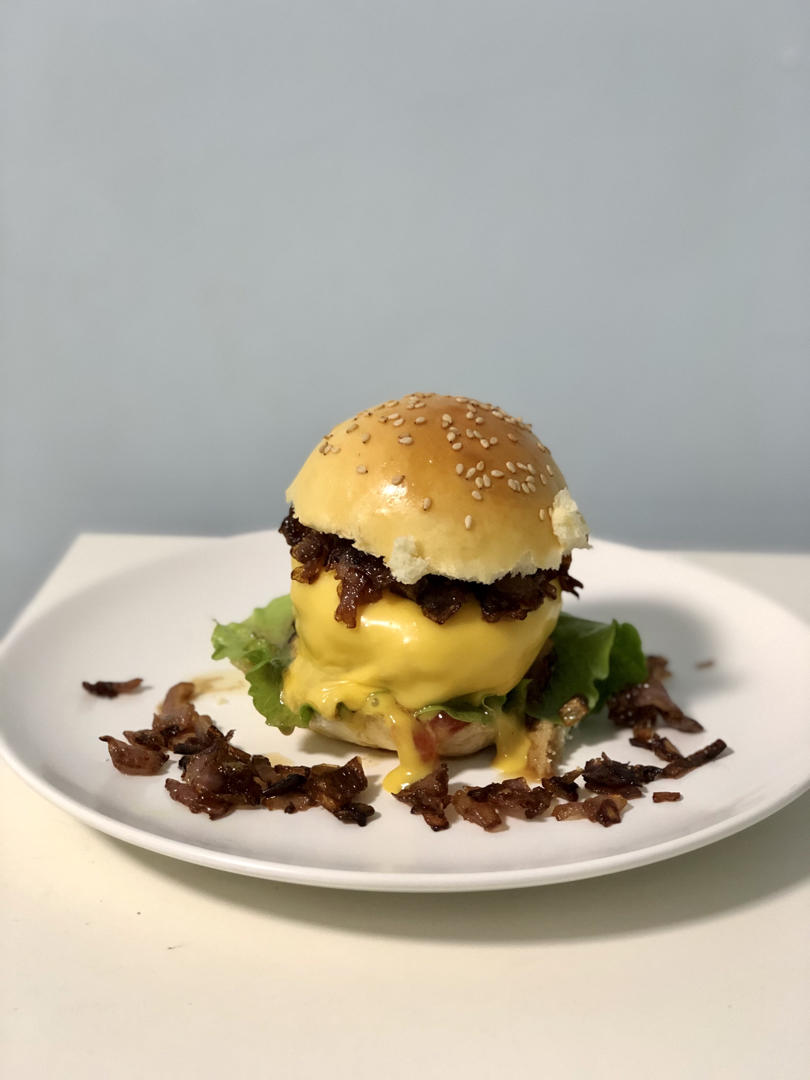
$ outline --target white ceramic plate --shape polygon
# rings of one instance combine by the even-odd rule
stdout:
[[[462,820],[438,835],[379,788],[379,779],[393,765],[390,754],[363,753],[378,816],[364,829],[342,824],[320,809],[292,816],[243,810],[217,822],[193,815],[168,797],[161,778],[131,778],[116,773],[98,736],[150,725],[153,708],[172,682],[219,672],[221,681],[200,698],[222,729],[236,728],[236,745],[290,762],[346,761],[351,748],[303,731],[287,738],[265,725],[244,693],[234,688],[230,665],[210,662],[209,636],[214,618],[234,620],[287,589],[288,550],[276,533],[260,533],[223,540],[119,574],[66,600],[8,638],[0,654],[4,751],[11,764],[36,790],[84,822],[128,842],[189,862],[269,879],[351,889],[406,891],[460,891],[520,887],[597,876],[661,860],[716,841],[764,818],[800,794],[809,785],[810,630],[765,597],[673,558],[601,541],[578,557],[575,572],[587,583],[580,601],[567,597],[566,608],[591,618],[630,620],[640,628],[647,651],[668,655],[674,671],[671,694],[707,728],[700,736],[669,732],[684,752],[722,736],[733,752],[666,787],[683,791],[682,802],[654,804],[649,797],[632,802],[621,825],[605,829],[587,822],[513,821],[506,832],[488,834]],[[653,761],[652,755],[628,746],[627,735],[596,719],[569,742],[563,766],[572,767],[603,749],[620,760]],[[81,680],[129,678],[142,675],[149,688],[137,695],[110,700],[92,698],[81,687]],[[480,782],[491,776],[487,751],[450,771],[453,779]]]

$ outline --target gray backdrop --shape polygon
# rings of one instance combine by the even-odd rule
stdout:
[[[77,531],[90,530],[225,534],[275,525],[283,514],[283,489],[310,446],[333,422],[365,405],[415,389],[437,389],[493,400],[532,419],[554,451],[596,533],[640,545],[802,550],[810,538],[807,494],[810,321],[808,4],[801,2],[574,0],[309,0],[7,0],[2,9],[2,163],[3,267],[1,568],[3,628]]]

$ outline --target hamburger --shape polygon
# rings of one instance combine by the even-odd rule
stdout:
[[[442,757],[466,755],[494,745],[494,766],[506,775],[541,778],[550,774],[568,731],[618,686],[643,676],[643,659],[634,629],[626,624],[600,625],[560,614],[564,592],[575,593],[581,584],[569,574],[573,550],[588,547],[588,528],[549,449],[526,422],[493,405],[462,396],[417,393],[363,410],[333,428],[312,451],[286,492],[291,507],[280,529],[291,550],[291,591],[240,623],[216,625],[213,657],[231,659],[247,676],[253,701],[269,722],[287,733],[301,726],[349,743],[395,751],[399,761],[383,782],[393,793],[431,773]]]

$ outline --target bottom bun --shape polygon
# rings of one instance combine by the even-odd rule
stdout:
[[[310,720],[309,727],[318,733],[353,744],[380,749],[396,751],[396,747],[386,718],[376,714],[355,713],[349,718],[328,718],[316,713]],[[526,776],[540,779],[554,774],[556,761],[562,750],[569,729],[562,725],[541,720],[530,732]],[[471,755],[495,742],[495,732],[491,727],[476,723],[467,723],[461,728],[451,732],[440,732],[436,750],[441,757],[455,757]]]
[[[396,745],[391,735],[388,720],[377,714],[353,713],[350,719],[328,718],[316,713],[309,722],[310,729],[325,735],[351,743],[374,748],[396,751]],[[437,751],[440,756],[466,756],[494,743],[494,731],[489,727],[476,723],[465,723],[464,727],[452,732],[438,734]]]

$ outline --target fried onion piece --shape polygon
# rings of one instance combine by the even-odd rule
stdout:
[[[411,813],[421,815],[434,832],[448,829],[449,823],[445,811],[450,802],[448,787],[448,770],[446,764],[442,764],[425,777],[408,785],[393,795],[397,800],[411,806]]]
[[[594,792],[620,795],[627,799],[639,798],[642,794],[642,786],[658,778],[663,773],[659,767],[651,765],[633,765],[612,760],[605,752],[600,757],[591,759],[586,763],[582,773],[585,787]]]
[[[551,796],[569,801],[577,801],[579,797],[579,788],[575,781],[582,773],[582,769],[578,768],[561,775],[555,775],[543,778],[541,783]]]
[[[547,810],[552,800],[553,795],[542,786],[531,788],[524,778],[515,778],[481,787],[465,786],[453,793],[452,800],[453,806],[462,817],[488,831],[493,831],[503,825],[503,815],[514,816],[529,821]]]
[[[717,739],[712,743],[665,766],[661,773],[661,777],[668,778],[679,778],[696,768],[700,767],[717,758],[727,749],[727,744],[721,739]]]
[[[171,798],[183,805],[193,813],[207,813],[211,821],[217,820],[229,814],[236,808],[234,804],[211,794],[195,790],[191,785],[169,777],[164,784]]]
[[[585,819],[606,827],[620,823],[622,819],[622,814],[627,804],[627,800],[621,794],[599,794],[579,802],[571,802],[559,804],[552,810],[552,815],[559,821]]]
[[[685,715],[678,705],[671,698],[662,681],[669,673],[665,658],[657,656],[647,656],[648,675],[646,681],[626,687],[608,699],[608,715],[618,727],[633,727],[635,737],[649,738],[658,724],[686,732],[700,732],[704,728],[698,721]]]
[[[101,680],[94,682],[82,681],[83,688],[88,692],[96,696],[107,698],[115,698],[121,694],[131,694],[138,690],[143,681],[142,677],[123,681],[115,681]]]
[[[119,772],[129,775],[151,776],[159,774],[168,758],[168,754],[161,750],[122,741],[111,736],[100,736],[100,741],[105,742],[113,765]]]

